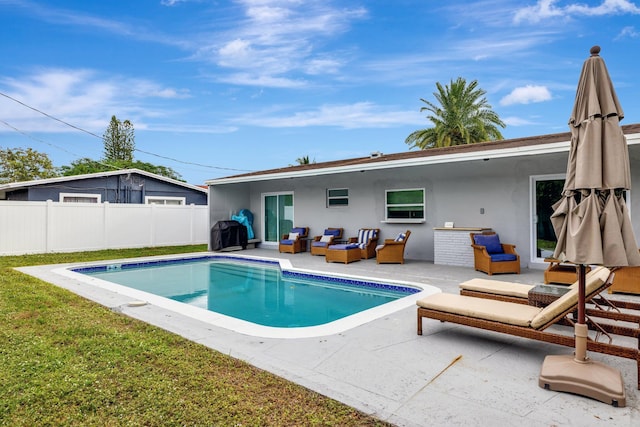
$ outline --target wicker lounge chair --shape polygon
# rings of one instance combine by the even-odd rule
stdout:
[[[594,329],[604,329],[611,333],[616,333],[615,327],[611,328],[607,324],[598,323],[598,319],[607,319],[617,321],[634,323],[640,325],[640,302],[613,300],[602,295],[601,292],[612,287],[615,282],[621,269],[616,269],[612,280],[607,281],[600,290],[587,300],[588,305],[585,312],[588,321]],[[476,278],[459,284],[460,295],[490,299],[528,305],[535,305],[531,300],[530,291],[535,290],[536,286],[516,283]],[[543,285],[547,288],[570,289],[577,286],[577,281],[568,287],[564,286]],[[592,273],[587,274],[588,279]]]
[[[470,233],[471,243],[474,253],[474,264],[475,270],[484,272],[490,275],[498,273],[513,273],[520,274],[520,259],[515,250],[516,245],[501,243],[498,236],[495,232],[484,232],[482,233]]]
[[[400,234],[394,239],[385,239],[384,244],[376,247],[376,260],[378,264],[383,263],[397,263],[404,264],[404,253],[406,242],[407,242],[412,231],[408,230],[405,232]]]
[[[334,241],[341,239],[343,232],[343,228],[328,228],[324,230],[324,231],[322,236],[315,236],[313,241],[311,241],[311,255],[320,255],[325,256],[328,246],[334,244]]]
[[[554,302],[543,308],[509,302],[443,293],[435,294],[417,301],[417,334],[422,335],[424,318],[428,318],[531,339],[571,347],[575,346],[575,336],[546,331],[549,327],[563,320],[572,323],[568,315],[576,309],[578,301],[578,289],[574,288]],[[587,350],[636,360],[639,390],[640,388],[640,351],[638,347],[634,348],[620,345],[589,340],[587,344]],[[609,269],[602,267],[593,270],[586,282],[586,294],[588,299],[599,293],[612,280]],[[634,336],[637,340],[639,329],[637,325],[633,327],[620,327],[620,335]],[[622,333],[622,329],[627,329],[626,333]]]
[[[291,232],[282,236],[282,239],[279,243],[279,252],[282,253],[283,252],[295,254],[295,253],[304,252],[307,250],[307,240],[309,229],[308,227],[293,227]]]
[[[363,228],[358,231],[358,236],[349,238],[348,243],[357,243],[361,251],[361,259],[369,259],[375,257],[376,253],[376,247],[380,232],[380,228],[367,229],[369,228]]]

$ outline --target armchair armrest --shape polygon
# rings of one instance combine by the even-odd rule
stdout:
[[[516,245],[503,243],[501,244],[504,252],[505,253],[517,255],[516,250],[515,252]]]

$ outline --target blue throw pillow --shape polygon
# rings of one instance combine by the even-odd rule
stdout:
[[[499,238],[500,237],[496,234],[485,235],[479,234],[474,236],[474,240],[477,245],[485,246],[486,249],[489,254],[499,254],[503,253],[503,251]]]
[[[340,230],[338,229],[325,229],[323,235],[331,235],[335,237],[336,237],[340,234]]]

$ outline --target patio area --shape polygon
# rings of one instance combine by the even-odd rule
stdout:
[[[155,325],[266,370],[399,426],[452,425],[510,425],[533,426],[568,425],[599,425],[632,426],[640,424],[640,392],[636,388],[636,365],[634,361],[590,352],[590,356],[620,370],[623,374],[627,396],[627,407],[617,408],[584,397],[544,390],[538,386],[538,377],[544,357],[551,354],[570,354],[573,349],[426,319],[424,323],[424,336],[416,335],[416,307],[411,307],[339,334],[314,338],[274,339],[243,335],[150,305],[129,307],[130,298],[104,290],[80,287],[70,279],[53,278],[44,267],[29,267],[29,273],[68,289],[127,315]],[[419,283],[436,286],[444,292],[458,293],[458,284],[471,278],[487,276],[470,268],[445,266],[409,260],[403,265],[379,264],[373,259],[346,264],[326,263],[324,258],[307,254],[279,254],[277,250],[251,249],[234,254],[288,259],[296,268]],[[543,270],[525,270],[520,274],[495,275],[492,279],[532,284],[543,284]],[[640,301],[639,297],[617,294],[613,298]]]

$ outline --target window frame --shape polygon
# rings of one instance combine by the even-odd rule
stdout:
[[[349,206],[349,189],[345,187],[343,188],[326,188],[326,208],[341,208]],[[331,196],[330,193],[332,191],[346,191],[346,196]],[[332,205],[330,200],[346,200],[346,204],[342,204]]]
[[[426,222],[426,188],[399,188],[397,189],[389,189],[385,190],[384,198],[384,202],[385,210],[384,212],[385,218],[383,222],[388,223],[422,223]],[[422,191],[422,203],[400,204],[388,204],[388,193],[406,192],[410,191]],[[422,218],[389,218],[389,207],[406,206],[416,206],[421,204],[422,208]]]
[[[83,203],[98,204],[102,203],[101,194],[97,193],[72,193],[60,192],[59,195],[59,202],[64,203]],[[71,198],[83,198],[94,199],[96,202],[88,201],[65,201],[66,197]]]
[[[152,205],[171,206],[182,206],[186,205],[186,197],[166,196],[145,196],[145,205],[149,205],[154,204]],[[164,203],[151,203],[150,200],[162,200]],[[167,204],[166,201],[179,201],[179,204]]]

